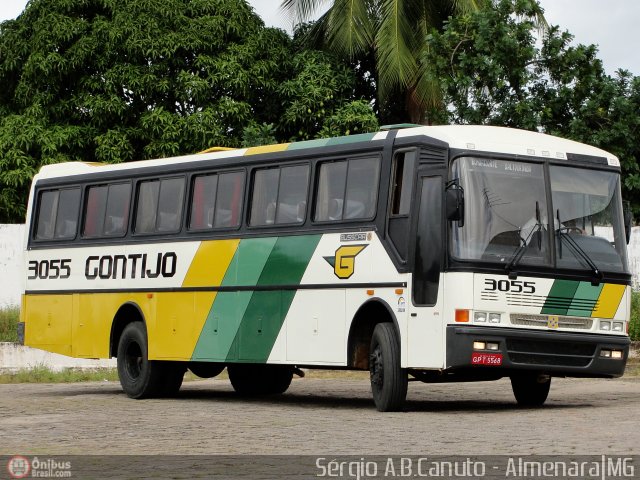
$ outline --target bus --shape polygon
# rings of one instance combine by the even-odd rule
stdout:
[[[214,148],[201,154],[112,165],[74,162],[43,166],[32,182],[26,223],[24,289],[18,335],[26,345],[74,357],[115,358],[123,391],[132,398],[173,396],[179,391],[187,369],[202,378],[212,378],[226,369],[233,388],[241,395],[281,394],[287,390],[294,375],[314,368],[369,370],[373,401],[380,412],[403,409],[409,381],[435,382],[486,381],[509,377],[517,405],[540,406],[547,400],[552,377],[618,377],[623,374],[629,351],[630,276],[626,249],[632,220],[622,202],[619,159],[600,149],[540,133],[490,126],[396,126],[374,133],[242,149]]]

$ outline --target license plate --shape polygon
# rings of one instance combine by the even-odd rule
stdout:
[[[481,365],[498,366],[502,365],[503,354],[499,353],[487,353],[473,352],[472,354],[471,363],[474,365]]]

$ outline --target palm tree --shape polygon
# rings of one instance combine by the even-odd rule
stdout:
[[[416,123],[428,123],[427,113],[430,109],[440,107],[441,93],[437,79],[431,74],[430,65],[421,60],[428,46],[427,38],[431,29],[441,29],[449,16],[466,14],[491,5],[493,0],[333,0],[330,8],[317,22],[311,32],[324,45],[338,54],[353,60],[366,57],[372,53],[375,59],[375,75],[379,104],[397,103],[397,95],[404,95],[404,106],[403,119]],[[283,0],[281,8],[292,15],[297,24],[309,20],[327,0]]]

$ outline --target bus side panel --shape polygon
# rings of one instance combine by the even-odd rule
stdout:
[[[73,295],[25,295],[25,345],[68,356],[72,355],[71,346],[71,339],[73,311]]]
[[[74,317],[72,334],[73,344],[73,356],[89,358],[110,358],[109,345],[113,321],[119,309],[125,304],[129,303],[138,306],[147,324],[147,328],[153,328],[149,323],[149,319],[153,319],[155,315],[155,300],[147,298],[147,294],[141,293],[133,294],[125,292],[121,293],[86,293],[77,295],[77,313]]]

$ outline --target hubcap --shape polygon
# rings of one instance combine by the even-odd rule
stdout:
[[[383,369],[383,359],[381,350],[379,346],[376,347],[370,356],[370,375],[371,383],[378,388],[382,388],[384,376]]]
[[[139,378],[142,369],[142,365],[143,361],[142,354],[140,347],[137,343],[133,342],[127,346],[126,353],[126,362],[125,362],[127,374],[128,374],[130,378],[135,379]]]

